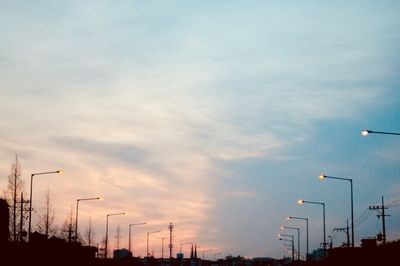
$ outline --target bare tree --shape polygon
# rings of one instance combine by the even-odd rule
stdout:
[[[105,258],[106,251],[105,246],[106,241],[106,237],[104,236],[99,246],[99,251],[98,256],[104,258]]]
[[[69,217],[66,218],[61,228],[60,233],[61,238],[68,240],[68,242],[72,242],[73,240],[75,230],[75,225],[73,222],[73,208],[71,205],[71,209]]]
[[[23,219],[21,216],[22,210],[18,212],[18,205],[21,209],[24,204],[17,200],[23,192],[24,188],[24,183],[21,178],[22,173],[20,164],[18,160],[17,153],[15,156],[15,161],[11,165],[10,173],[8,176],[8,183],[7,190],[3,192],[4,196],[6,199],[10,207],[10,223],[11,239],[16,242],[19,238],[18,229],[22,224],[20,224]]]
[[[54,222],[55,220],[54,211],[51,204],[50,199],[50,193],[48,188],[46,195],[46,199],[45,203],[44,210],[45,211],[43,215],[39,216],[39,220],[37,226],[38,232],[44,234],[48,237],[50,234],[55,235],[57,231],[57,227],[56,227]]]
[[[91,218],[90,216],[89,223],[88,228],[87,228],[85,236],[86,236],[87,243],[90,247],[92,243],[92,241],[95,237],[96,234],[95,233],[94,229],[92,227],[92,223]]]

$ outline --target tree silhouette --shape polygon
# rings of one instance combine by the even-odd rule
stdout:
[[[20,238],[19,233],[17,229],[22,227],[23,219],[23,202],[18,198],[22,195],[24,188],[24,183],[21,177],[22,172],[21,170],[21,166],[18,160],[17,153],[15,156],[15,162],[11,163],[10,173],[8,176],[8,183],[7,190],[3,192],[5,198],[10,207],[10,227],[11,237],[12,241],[16,241]],[[18,210],[19,207],[21,211]]]
[[[71,210],[69,215],[65,220],[61,227],[60,234],[61,238],[65,239],[69,242],[72,242],[74,237],[74,233],[76,229],[75,226],[75,224],[73,222],[73,208],[71,205]]]
[[[50,200],[50,192],[48,188],[46,195],[46,199],[44,208],[45,212],[40,216],[38,221],[37,228],[38,232],[44,234],[48,237],[51,233],[53,235],[57,233],[57,228],[55,225],[54,220],[55,222],[54,212]]]
[[[88,245],[90,246],[92,245],[92,241],[95,237],[96,234],[95,233],[94,228],[93,230],[92,225],[91,216],[89,219],[89,223],[88,227],[86,231],[85,237]]]

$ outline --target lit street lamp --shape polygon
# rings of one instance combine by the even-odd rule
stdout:
[[[134,226],[139,225],[143,225],[147,223],[145,222],[141,223],[131,224],[129,226],[129,242],[128,249],[130,253],[131,251],[131,227]]]
[[[283,243],[282,245],[285,249],[285,250],[289,252],[293,255],[294,254],[293,247],[292,245],[287,244]],[[295,258],[292,258],[292,262],[294,259]],[[285,239],[280,239],[283,240]],[[292,240],[287,240],[290,241]],[[289,248],[291,249],[288,249]]]
[[[352,238],[352,246],[354,249],[354,234],[355,236],[354,229],[354,217],[353,196],[353,180],[349,178],[345,178],[329,176],[321,174],[319,177],[321,179],[329,178],[330,179],[343,180],[348,181],[350,182],[351,196],[351,218]]]
[[[127,214],[124,212],[123,213],[119,213],[107,214],[106,225],[106,231],[105,248],[105,257],[107,260],[108,246],[108,224],[109,216],[123,215]]]
[[[322,202],[306,201],[302,199],[299,199],[297,203],[301,205],[305,203],[316,204],[322,205],[323,209],[323,239],[324,255],[326,255],[326,235],[325,218],[325,203]]]
[[[366,130],[367,129],[361,131],[362,136],[367,136],[371,133],[378,134],[395,135],[400,135],[400,133],[394,132],[384,132],[378,131]]]
[[[283,241],[287,241],[291,242],[292,254],[292,261],[294,261],[294,237],[293,235],[283,234],[278,234],[278,240]],[[292,239],[286,239],[281,237],[289,237]]]
[[[36,175],[40,175],[49,174],[58,173],[63,174],[63,170],[56,170],[58,171],[43,172],[39,173],[35,173],[31,174],[30,185],[30,197],[29,204],[30,202],[29,211],[29,223],[28,230],[29,242],[31,239],[31,227],[32,209],[32,195],[33,177]]]
[[[306,260],[309,253],[309,234],[308,227],[309,223],[308,222],[308,218],[304,217],[296,217],[290,216],[286,218],[289,220],[294,219],[301,220],[305,220],[306,222],[306,245],[307,247]]]
[[[298,239],[298,244],[297,255],[299,261],[300,259],[300,228],[294,227],[292,227],[282,226],[281,229],[290,229],[297,230],[298,236],[297,241]]]
[[[157,231],[147,232],[147,247],[146,254],[147,252],[147,256],[148,258],[150,254],[149,253],[149,235],[152,234],[161,232],[161,230],[159,230]]]
[[[89,198],[77,199],[76,208],[76,213],[75,230],[75,242],[79,241],[78,240],[78,215],[79,201],[94,200],[100,200],[103,198],[99,197],[94,197],[96,198]]]

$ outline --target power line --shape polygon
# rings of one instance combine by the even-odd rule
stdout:
[[[386,205],[388,207],[395,207],[400,205],[400,200],[396,200]]]

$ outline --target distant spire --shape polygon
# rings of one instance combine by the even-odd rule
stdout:
[[[197,246],[195,243],[194,257],[194,259],[197,259]]]
[[[193,243],[191,246],[191,253],[190,258],[193,259],[194,258],[193,247]]]

